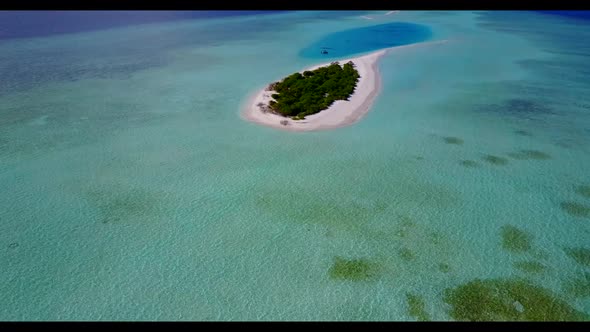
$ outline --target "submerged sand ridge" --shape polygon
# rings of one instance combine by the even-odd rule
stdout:
[[[295,120],[264,110],[272,99],[271,95],[276,92],[266,90],[266,86],[250,99],[242,113],[243,117],[249,121],[287,131],[309,131],[333,129],[350,125],[356,123],[367,113],[381,89],[381,79],[377,65],[379,59],[390,52],[404,48],[436,44],[446,42],[446,40],[439,41],[419,43],[382,49],[362,56],[337,61],[342,64],[352,61],[360,77],[354,92],[347,100],[336,100],[329,108],[308,116],[303,120]],[[325,63],[301,70],[301,74],[306,70],[312,70],[329,65],[331,63]]]

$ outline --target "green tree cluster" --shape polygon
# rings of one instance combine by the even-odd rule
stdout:
[[[315,70],[301,73],[295,73],[278,82],[272,83],[268,88],[277,92],[271,96],[276,101],[272,101],[268,104],[272,110],[284,116],[292,117],[297,120],[326,109],[336,100],[347,100],[354,92],[360,76],[351,61],[342,66],[337,62],[333,62],[328,66],[319,68]]]

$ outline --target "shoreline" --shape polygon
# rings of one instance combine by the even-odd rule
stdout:
[[[442,40],[405,45],[387,48],[357,57],[340,60],[334,60],[342,64],[352,61],[360,76],[355,90],[348,100],[336,100],[329,108],[308,116],[303,120],[295,120],[272,113],[260,111],[259,102],[267,105],[272,98],[273,91],[265,91],[268,85],[254,93],[247,100],[246,105],[240,113],[243,119],[258,124],[286,131],[312,131],[333,129],[351,125],[359,121],[369,112],[374,101],[381,90],[381,76],[377,65],[380,58],[392,51],[404,48],[428,45],[435,43],[447,42]],[[331,62],[327,62],[300,70],[300,74],[307,70],[312,70],[329,65]],[[280,123],[286,121],[286,125]]]

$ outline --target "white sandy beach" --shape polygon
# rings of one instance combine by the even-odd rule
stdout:
[[[422,45],[429,45],[447,41],[440,41],[412,44],[384,49],[362,56],[337,61],[342,64],[352,61],[359,73],[360,77],[355,90],[348,100],[337,100],[327,109],[308,116],[303,120],[296,120],[268,112],[263,112],[258,105],[262,103],[268,105],[274,91],[267,91],[265,87],[252,96],[248,101],[242,113],[242,117],[249,121],[287,131],[308,131],[332,129],[347,126],[355,123],[367,114],[381,88],[381,80],[377,64],[379,59],[387,53],[395,50]],[[325,63],[301,70],[301,74],[306,70],[312,70],[331,64]]]

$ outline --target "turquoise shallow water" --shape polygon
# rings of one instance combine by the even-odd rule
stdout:
[[[590,161],[589,66],[590,26],[567,18],[520,12],[403,12],[366,21],[357,14],[304,12],[172,22],[0,43],[0,208],[1,320],[413,320],[406,294],[420,295],[430,320],[451,320],[451,306],[443,300],[445,291],[475,279],[522,278],[550,290],[576,309],[590,314],[590,300],[583,282],[589,267],[568,253],[568,248],[590,248],[589,198],[579,188],[590,183],[586,166]],[[432,40],[449,40],[442,44],[400,49],[380,60],[383,88],[370,113],[356,125],[329,131],[304,133],[284,132],[243,121],[238,114],[248,95],[268,83],[320,60],[302,57],[299,51],[335,32],[390,22],[411,22],[432,28]],[[368,262],[370,278],[338,278],[334,272],[339,260]],[[528,247],[515,240],[504,246],[502,235],[510,224],[526,233]],[[524,272],[517,264],[524,261],[546,266],[541,273]]]

